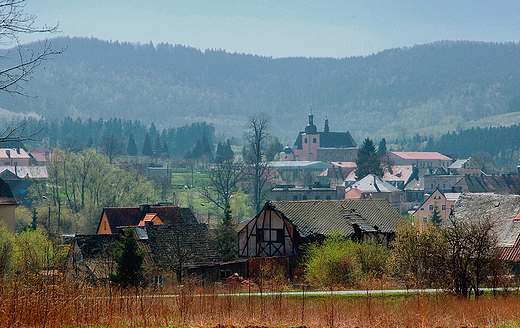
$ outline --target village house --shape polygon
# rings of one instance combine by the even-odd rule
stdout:
[[[29,166],[29,161],[31,158],[24,148],[20,147],[14,148],[0,148],[0,165],[9,166]]]
[[[281,184],[303,186],[311,186],[320,179],[316,178],[326,169],[333,166],[330,164],[318,161],[274,161],[268,163],[269,175],[269,179],[277,185]]]
[[[105,282],[116,267],[112,255],[119,234],[128,232],[133,234],[141,249],[145,250],[145,264],[148,284],[159,287],[165,284],[178,283],[189,265],[207,265],[220,262],[220,258],[216,247],[213,242],[207,225],[197,221],[191,210],[176,206],[142,205],[140,207],[108,208],[103,209],[96,235],[76,235],[67,259],[67,273],[70,277],[82,282]]]
[[[0,179],[0,220],[2,220],[6,226],[9,232],[14,233],[15,231],[15,207],[17,206],[18,202],[14,197],[8,184],[2,179]]]
[[[449,217],[452,212],[455,203],[460,195],[460,193],[445,193],[437,189],[427,198],[425,202],[418,207],[413,214],[414,222],[425,223],[431,220],[433,212],[436,210],[442,223]]]
[[[394,165],[412,165],[419,169],[434,168],[443,167],[447,169],[452,163],[453,161],[451,158],[437,152],[418,152],[396,151],[392,151],[388,152],[388,161]]]
[[[284,185],[280,185],[270,190],[267,194],[267,198],[271,200],[282,201],[286,201],[290,200],[294,201],[299,200],[331,200],[344,199],[345,195],[345,186],[327,187],[320,186],[306,187],[300,187]]]
[[[347,187],[345,195],[345,199],[353,199],[357,198],[364,199],[386,199],[394,208],[400,212],[407,210],[403,208],[404,198],[404,192],[398,188],[385,181],[373,174],[370,174],[359,180],[354,182]]]
[[[280,256],[281,257],[292,257],[300,255],[300,246],[313,241],[322,240],[325,236],[333,234],[340,234],[356,240],[364,240],[376,238],[386,245],[393,240],[397,227],[405,221],[404,217],[384,199],[351,199],[347,200],[313,201],[268,201],[259,213],[239,231],[239,258]]]
[[[498,238],[498,246],[501,253],[501,259],[510,265],[513,271],[516,275],[520,274],[520,195],[503,195],[491,193],[462,193],[454,206],[453,213],[453,219],[458,220],[470,220],[477,222],[488,218],[492,220],[494,224],[494,232]]]

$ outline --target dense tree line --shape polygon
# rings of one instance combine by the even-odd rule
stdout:
[[[27,122],[27,130],[39,132],[35,140],[27,143],[27,145],[57,147],[77,151],[90,147],[99,149],[105,154],[110,157],[121,155],[135,156],[140,155],[149,156],[182,157],[196,145],[198,140],[205,138],[207,144],[212,145],[215,139],[215,130],[214,126],[205,122],[199,122],[177,127],[165,128],[161,130],[157,129],[153,123],[147,126],[138,121],[111,118],[107,120],[102,119],[94,120],[89,118],[84,120],[77,118],[66,117],[61,120],[55,119],[39,119],[29,118]]]
[[[201,50],[180,45],[160,44],[135,44],[103,41],[92,38],[59,38],[51,40],[56,48],[68,48],[56,60],[45,63],[46,68],[32,80],[28,93],[38,96],[21,99],[0,94],[0,107],[18,113],[32,112],[45,117],[58,118],[64,115],[96,120],[100,118],[121,117],[150,124],[155,121],[170,126],[178,126],[204,120],[213,124],[226,133],[242,135],[241,128],[252,113],[265,112],[275,119],[272,124],[273,131],[282,131],[288,135],[276,134],[283,137],[294,136],[305,124],[307,110],[311,106],[324,117],[326,112],[335,124],[330,129],[337,131],[349,130],[357,140],[362,140],[368,134],[381,136],[427,126],[464,125],[466,121],[519,110],[520,45],[516,43],[454,42],[448,41],[384,51],[370,56],[337,59],[327,58],[272,58],[226,52],[221,50]],[[33,43],[30,47],[41,48],[41,43]]]
[[[518,140],[520,140],[520,125],[513,125],[508,127],[502,127],[474,128],[457,132],[451,132],[443,135],[437,138],[432,137],[428,138],[417,135],[411,139],[402,143],[409,145],[408,149],[412,149],[430,151],[437,151],[450,156],[454,156],[460,158],[467,158],[471,156],[481,160],[483,165],[487,165],[491,168],[502,171],[502,173],[508,173],[516,170],[516,167],[520,158]]]

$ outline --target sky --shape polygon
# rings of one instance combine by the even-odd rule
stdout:
[[[180,44],[200,49],[220,49],[233,52],[275,57],[331,57],[338,58],[370,55],[387,49],[404,47],[444,40],[470,40],[504,42],[520,42],[520,0],[318,0],[279,1],[271,0],[187,0],[87,0],[26,0],[25,12],[37,15],[36,25],[59,25],[59,33],[46,37],[65,36],[93,37],[109,41],[141,43],[161,43]],[[21,40],[27,42],[43,36],[32,35]]]

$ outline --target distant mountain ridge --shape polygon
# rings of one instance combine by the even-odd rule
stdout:
[[[307,123],[307,115],[311,107],[318,130],[322,131],[325,118],[329,119],[331,131],[350,131],[358,144],[365,136],[379,137],[404,135],[420,129],[446,125],[462,129],[467,122],[520,110],[516,100],[520,99],[520,45],[516,43],[495,43],[460,41],[445,41],[405,48],[387,50],[370,56],[338,59],[326,58],[271,58],[213,50],[202,51],[185,46],[164,44],[133,44],[103,41],[95,38],[57,38],[50,40],[54,48],[67,48],[63,54],[44,64],[45,68],[36,74],[27,86],[27,92],[37,97],[14,97],[0,93],[0,107],[14,113],[35,113],[44,117],[59,118],[66,116],[85,118],[120,118],[140,121],[146,124],[154,122],[158,128],[182,125],[196,121],[205,121],[214,125],[218,135],[241,135],[248,117],[254,113],[265,112],[271,116],[271,132],[282,140],[292,141]],[[36,49],[41,48],[41,42],[28,45]]]

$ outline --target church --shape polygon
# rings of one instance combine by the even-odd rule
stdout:
[[[358,148],[356,143],[349,132],[330,132],[328,119],[325,120],[323,132],[319,132],[313,121],[313,115],[311,110],[308,119],[308,124],[303,131],[300,132],[295,142],[293,147],[285,147],[280,154],[280,161],[311,161],[334,162],[355,162]]]

